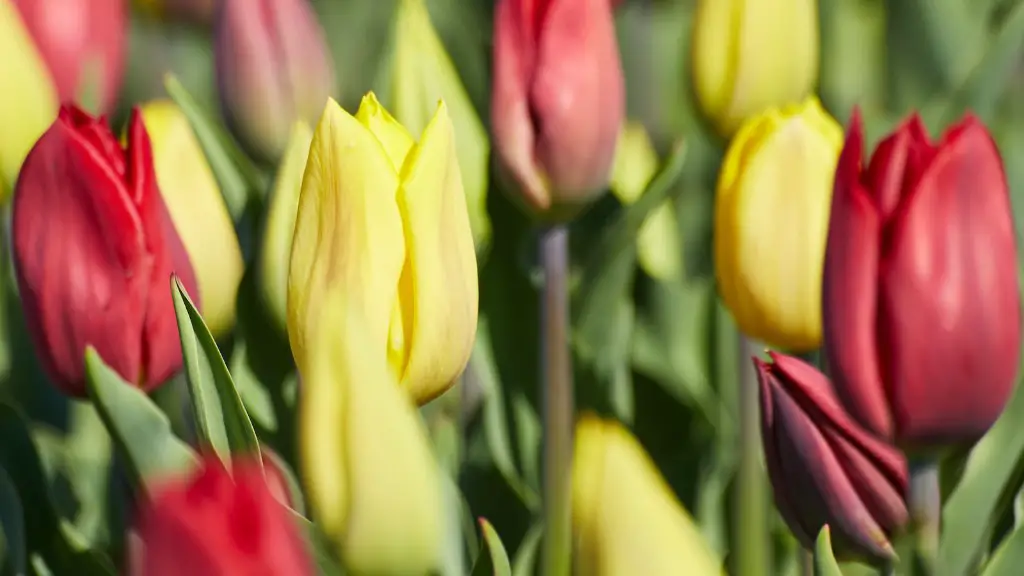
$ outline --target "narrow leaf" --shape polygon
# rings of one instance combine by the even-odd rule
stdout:
[[[2,530],[0,546],[0,573],[4,576],[20,576],[25,574],[26,564],[26,547],[24,523],[24,512],[15,485],[4,469],[0,466],[0,530]]]
[[[997,549],[981,574],[985,576],[1018,576],[1024,563],[1024,529],[1017,527],[1010,535],[1005,538]]]
[[[829,525],[825,525],[818,535],[814,552],[814,576],[843,576],[832,550]]]
[[[332,551],[332,546],[317,526],[301,515],[293,512],[292,517],[306,543],[307,550],[314,562],[318,574],[325,575],[341,575],[345,573],[340,563]]]
[[[523,539],[515,555],[512,565],[512,576],[531,576],[535,573],[536,559],[543,532],[543,522],[536,522],[529,530]]]
[[[483,576],[487,575],[498,576],[512,576],[512,571],[508,555],[497,533],[489,522],[485,518],[480,518],[479,523],[484,542],[473,568],[471,576]]]

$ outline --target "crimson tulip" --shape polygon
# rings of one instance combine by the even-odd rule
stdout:
[[[182,357],[170,287],[172,272],[179,276],[193,299],[199,296],[192,267],[162,199],[154,172],[150,142],[138,110],[132,112],[127,132],[127,146],[123,150],[103,118],[96,119],[70,104],[62,107],[56,120],[29,152],[15,188],[12,218],[13,257],[27,327],[45,371],[62,391],[75,396],[84,396],[84,351],[89,344],[127,381],[147,391],[162,383],[181,367]]]
[[[256,576],[305,576],[314,574],[308,552],[288,509],[275,498],[266,483],[263,471],[255,460],[237,460],[232,463],[230,473],[215,456],[205,457],[194,476],[171,481],[156,490],[151,501],[143,505],[137,527],[142,546],[132,563],[142,576],[217,576],[233,574]]]
[[[95,90],[99,112],[107,112],[113,108],[120,90],[124,69],[128,18],[125,0],[13,0],[52,75],[60,101],[75,101],[89,90]]]
[[[615,33],[611,3],[607,0],[501,0],[495,9],[494,70],[491,110],[491,122],[497,156],[517,186],[518,198],[531,212],[551,218],[570,217],[606,188],[624,113],[624,82]]]
[[[819,531],[826,523],[830,526],[836,551],[839,556],[882,562],[895,557],[889,538],[904,526],[909,517],[904,497],[908,483],[907,463],[900,452],[862,429],[843,409],[828,378],[812,366],[794,357],[769,352],[773,364],[754,359],[760,386],[762,437],[768,471],[777,507],[793,533],[806,549],[812,549]]]
[[[1016,242],[1005,174],[997,147],[981,122],[969,114],[933,144],[919,117],[914,115],[880,144],[868,164],[862,160],[864,137],[859,112],[855,112],[837,168],[824,271],[823,306],[825,349],[837,390],[851,414],[872,432],[908,448],[928,449],[951,443],[976,441],[994,423],[1011,396],[1018,368],[1021,340],[1021,325]]]

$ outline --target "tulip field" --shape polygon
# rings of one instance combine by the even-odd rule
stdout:
[[[0,576],[1024,576],[1024,417],[1021,244],[1024,219],[1024,1],[999,0],[0,0],[0,459]]]

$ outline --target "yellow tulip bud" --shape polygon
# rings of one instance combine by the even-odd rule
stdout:
[[[143,121],[151,140],[154,165],[160,191],[196,274],[203,318],[214,335],[219,336],[228,333],[235,324],[237,291],[244,271],[244,263],[234,226],[212,171],[185,115],[171,100],[157,100],[140,107]]]
[[[438,100],[443,100],[447,106],[454,129],[456,152],[466,196],[470,222],[475,243],[479,247],[489,241],[491,228],[486,206],[490,146],[487,133],[442,42],[432,24],[424,0],[401,0],[396,12],[394,64],[392,70],[392,108],[398,121],[415,133],[423,131],[434,114]]]
[[[815,349],[821,344],[821,286],[835,166],[844,140],[841,126],[811,97],[802,104],[767,111],[746,121],[730,145],[722,165],[717,186],[714,246],[715,269],[721,296],[743,332],[774,347],[797,352]]]
[[[281,330],[286,330],[288,272],[296,214],[303,174],[307,161],[312,135],[312,129],[302,121],[294,125],[273,185],[263,238],[263,244],[260,257],[260,282],[263,299]]]
[[[745,119],[769,108],[800,101],[813,91],[817,79],[819,60],[819,26],[816,0],[700,0],[694,13],[691,53],[691,73],[695,96],[703,113],[723,136],[730,137]]]
[[[572,502],[575,539],[575,573],[588,576],[673,575],[716,576],[723,574],[720,562],[701,535],[692,518],[682,506],[636,439],[618,423],[588,415],[581,418],[576,428]]]
[[[5,202],[14,186],[21,165],[31,148],[56,117],[58,108],[58,100],[54,83],[46,65],[24,25],[18,10],[10,0],[0,0],[0,60],[0,77],[4,78],[6,88],[0,94],[0,124],[3,128],[3,135],[0,139],[0,202]]]

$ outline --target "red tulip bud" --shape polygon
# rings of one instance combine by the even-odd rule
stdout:
[[[287,508],[276,500],[266,485],[263,472],[254,461],[233,461],[230,473],[216,457],[209,456],[194,477],[173,481],[156,491],[152,501],[141,510],[138,531],[142,542],[141,559],[133,559],[141,574],[147,576],[213,576],[233,574],[259,576],[285,575],[304,576],[314,574],[307,551]]]
[[[122,149],[103,118],[95,119],[73,106],[62,106],[57,119],[31,150],[23,166],[15,190],[12,219],[13,256],[27,326],[42,364],[57,387],[72,395],[84,396],[84,351],[90,344],[123,378],[147,391],[157,386],[181,367],[182,359],[170,286],[172,272],[178,274],[194,300],[199,296],[190,262],[164,205],[154,173],[149,139],[139,113],[133,110],[127,133],[127,148]]]
[[[99,90],[95,95],[101,114],[113,109],[120,89],[124,67],[127,18],[124,0],[13,0],[52,75],[60,101],[76,101],[91,90]]]
[[[494,78],[491,117],[495,146],[500,160],[518,186],[519,198],[534,213],[554,219],[569,218],[606,188],[624,113],[624,83],[609,0],[500,0],[495,14]]]
[[[774,365],[754,358],[760,385],[762,436],[768,471],[778,509],[793,533],[807,549],[813,549],[816,536],[826,523],[831,527],[837,555],[881,562],[895,557],[889,538],[907,522],[908,512],[904,498],[908,482],[907,464],[900,452],[861,429],[843,409],[828,379],[813,367],[794,357],[770,352]]]
[[[998,150],[984,126],[970,114],[933,144],[916,114],[880,144],[868,165],[862,159],[864,140],[859,112],[855,113],[837,168],[824,272],[823,311],[826,350],[837,390],[852,415],[873,432],[907,447],[925,448],[948,443],[977,440],[997,419],[1009,399],[1016,379],[1022,339],[1015,238],[1006,180]]]

